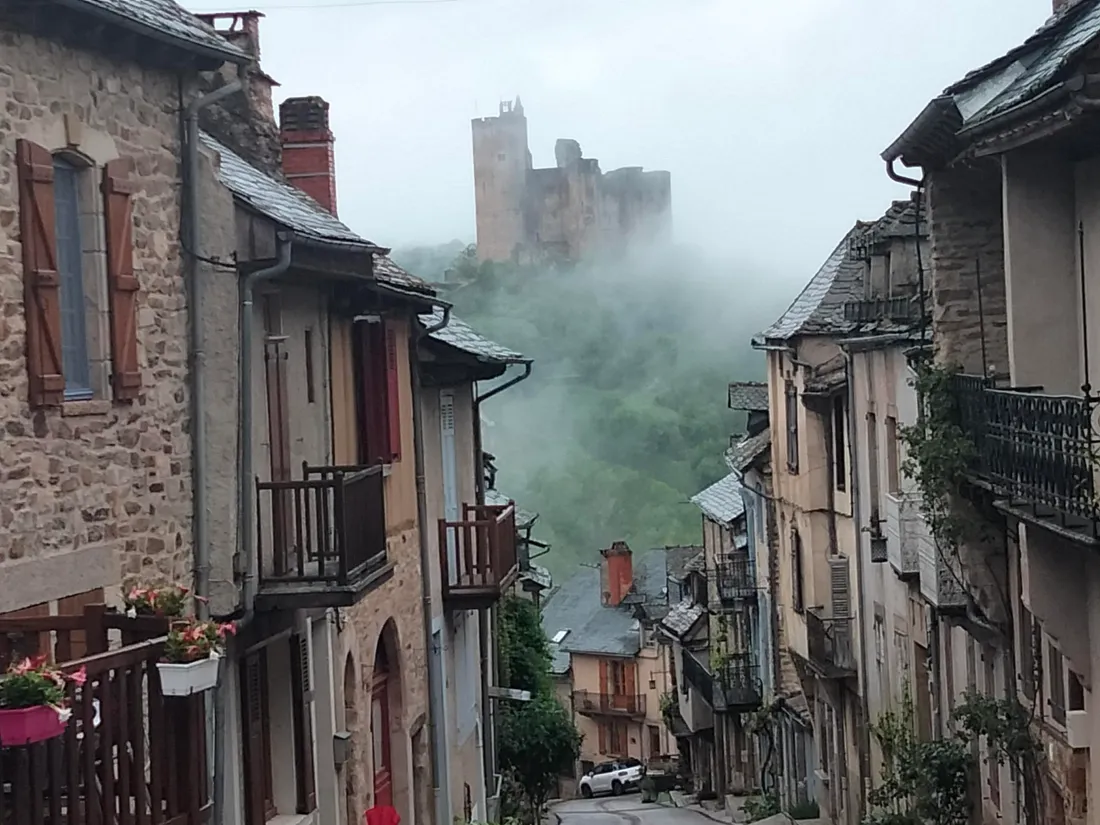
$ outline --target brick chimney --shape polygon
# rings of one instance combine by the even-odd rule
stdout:
[[[280,133],[282,148],[283,173],[291,183],[312,197],[333,215],[337,215],[334,156],[334,138],[329,127],[329,104],[319,96],[286,99],[280,106]]]
[[[632,552],[626,543],[622,541],[615,541],[610,548],[600,550],[604,558],[601,580],[603,591],[603,603],[607,606],[617,607],[630,592],[633,585]]]

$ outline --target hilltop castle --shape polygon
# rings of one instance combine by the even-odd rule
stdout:
[[[549,258],[578,260],[595,251],[620,248],[636,233],[651,240],[671,230],[671,175],[664,171],[645,172],[641,167],[626,167],[603,174],[597,160],[583,157],[578,141],[560,138],[555,145],[556,167],[534,169],[528,145],[527,122],[520,99],[501,103],[498,116],[474,119],[472,124],[476,201],[478,259],[496,261],[528,261]]]

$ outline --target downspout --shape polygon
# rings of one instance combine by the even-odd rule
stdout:
[[[481,659],[481,686],[484,747],[483,753],[485,780],[487,784],[495,780],[498,764],[496,740],[497,729],[493,701],[488,693],[491,685],[499,682],[499,663],[495,641],[499,639],[498,614],[494,607],[482,612],[479,620]],[[474,399],[475,439],[479,505],[484,503],[483,459],[481,425],[481,407],[482,403],[521,382],[530,376],[533,362],[527,360],[522,374],[511,379]]]
[[[855,431],[853,426],[848,439],[851,455],[850,482],[853,520],[856,529],[858,612],[860,626],[856,638],[862,640],[866,638],[862,631],[867,614],[865,603],[863,537],[861,522],[859,479],[859,439],[854,437]],[[859,660],[860,705],[863,722],[858,731],[860,754],[860,821],[864,819],[866,804],[866,790],[869,781],[870,739],[869,729],[871,722],[869,717],[867,653],[865,646],[861,642]],[[856,393],[854,388],[852,354],[847,348],[842,346],[848,391],[848,411],[853,420],[856,407]]]
[[[450,322],[452,306],[440,301],[443,313],[441,321],[419,330],[414,320],[410,333],[409,360],[411,386],[414,444],[414,457],[421,580],[422,621],[424,630],[424,646],[428,659],[427,671],[429,706],[427,723],[436,817],[445,821],[450,813],[449,803],[442,812],[439,807],[447,802],[442,789],[448,786],[450,777],[442,778],[442,759],[444,755],[437,740],[438,726],[442,717],[441,708],[432,708],[434,697],[443,696],[442,674],[435,664],[436,659],[432,654],[433,633],[432,624],[431,562],[427,523],[428,519],[426,496],[425,461],[421,407],[419,344],[422,339],[447,326]]]
[[[201,253],[201,239],[199,213],[199,131],[198,118],[201,110],[242,90],[242,82],[238,79],[188,103],[184,110],[185,132],[184,149],[185,189],[183,223],[186,232],[183,245],[186,263],[186,280],[189,285],[191,388],[193,532],[194,594],[197,598],[195,608],[201,619],[209,615],[208,601],[210,594],[210,549],[208,535],[206,475],[206,450],[207,430],[205,412],[206,383],[205,376],[205,338],[202,317],[203,290],[199,270],[199,257]]]

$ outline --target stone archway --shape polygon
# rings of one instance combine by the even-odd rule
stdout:
[[[410,796],[408,737],[404,722],[404,680],[401,665],[399,640],[396,626],[392,619],[384,625],[377,644],[370,686],[371,706],[370,722],[373,781],[372,795],[373,805],[392,805],[401,816],[403,822],[413,822],[413,805]]]
[[[346,659],[343,676],[344,728],[350,735],[346,761],[343,767],[344,787],[347,825],[359,825],[360,817],[358,791],[359,751],[360,745],[358,699],[358,675],[353,654],[349,653]]]

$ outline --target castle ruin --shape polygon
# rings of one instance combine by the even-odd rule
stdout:
[[[555,145],[556,167],[534,169],[528,145],[527,123],[521,100],[501,102],[498,116],[472,120],[478,254],[479,260],[528,262],[549,259],[577,261],[594,253],[619,250],[635,235],[651,240],[667,235],[671,229],[671,180],[668,171],[643,171],[642,167],[626,167],[603,174],[596,159],[584,158],[578,141],[560,138]]]

